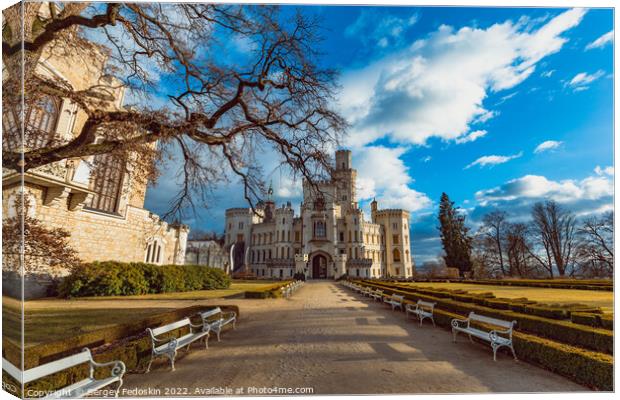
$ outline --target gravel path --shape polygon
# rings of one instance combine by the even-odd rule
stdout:
[[[133,374],[126,376],[121,396],[169,396],[221,394],[277,394],[264,388],[309,388],[313,394],[445,393],[583,391],[587,389],[557,375],[523,362],[516,362],[504,354],[498,355],[498,362],[493,362],[491,348],[478,344],[470,344],[464,336],[454,345],[449,332],[426,324],[422,327],[406,319],[404,313],[393,312],[384,306],[352,293],[335,282],[307,282],[291,299],[261,300],[228,300],[224,303],[239,303],[242,316],[236,330],[225,332],[220,343],[212,337],[209,350],[205,350],[196,345],[176,363],[176,371],[171,372],[164,359],[160,359],[149,374]]]

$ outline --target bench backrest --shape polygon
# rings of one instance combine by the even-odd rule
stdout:
[[[402,295],[401,295],[392,294],[391,299],[395,301],[401,302],[401,304],[404,300],[404,296]]]
[[[92,360],[91,352],[86,348],[82,352],[45,364],[39,366],[25,371],[23,373],[23,382],[24,384],[55,373],[90,361]]]
[[[204,319],[217,315],[222,313],[221,309],[220,307],[216,307],[216,308],[209,310],[200,313],[201,317]]]
[[[160,335],[180,328],[191,324],[189,318],[186,318],[179,321],[165,325],[152,329],[151,330],[154,336]]]
[[[417,301],[418,307],[419,307],[423,309],[428,309],[431,311],[434,309],[435,303],[431,302],[421,301],[423,300],[419,300]]]
[[[499,326],[502,327],[512,329],[516,321],[507,321],[498,319],[477,314],[472,311],[469,315],[469,321],[476,321],[491,325]]]

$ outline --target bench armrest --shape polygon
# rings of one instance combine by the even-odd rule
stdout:
[[[102,363],[99,363],[91,359],[91,363],[92,367],[99,368],[101,368],[110,366],[114,367],[111,370],[111,376],[117,377],[121,377],[125,374],[126,370],[126,366],[125,365],[121,360]]]
[[[222,315],[226,317],[224,318],[232,317],[236,319],[237,315],[238,314],[234,311],[231,311],[227,312],[222,312]]]
[[[469,323],[469,319],[452,319],[451,324],[452,327],[457,328],[463,327],[463,325],[467,326]]]
[[[193,330],[194,328],[202,330],[204,329],[204,323],[196,324],[191,323],[191,320],[189,325],[190,327],[190,332],[193,333],[194,333]]]

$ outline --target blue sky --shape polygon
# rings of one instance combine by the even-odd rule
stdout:
[[[547,198],[554,199],[583,216],[613,208],[613,12],[607,9],[365,7],[303,6],[302,12],[320,16],[324,27],[323,64],[341,70],[341,91],[336,106],[352,125],[343,145],[351,149],[359,172],[358,193],[364,210],[375,196],[381,207],[404,208],[412,211],[412,250],[417,264],[438,256],[441,250],[436,225],[437,202],[444,191],[467,213],[470,225],[474,228],[483,214],[495,208],[505,209],[513,219],[526,219],[532,203]],[[194,228],[222,232],[225,208],[245,205],[237,182],[218,187],[208,207],[186,221]],[[159,182],[147,191],[146,208],[163,214],[174,184],[172,164]],[[301,186],[276,170],[271,176],[278,201],[299,204]],[[284,6],[284,13],[293,12],[293,7]]]

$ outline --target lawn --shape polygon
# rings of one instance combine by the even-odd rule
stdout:
[[[520,298],[524,297],[537,302],[549,304],[565,304],[578,303],[601,307],[604,312],[613,312],[613,306],[614,296],[613,292],[585,290],[536,288],[530,287],[506,286],[483,285],[456,283],[445,283],[437,282],[427,283],[408,283],[408,285],[420,287],[428,287],[465,290],[471,293],[492,292],[497,298]]]
[[[274,281],[257,281],[255,282],[234,282],[229,289],[156,294],[136,296],[115,296],[80,298],[67,300],[54,298],[35,300],[25,302],[25,319],[24,317],[26,347],[49,341],[60,339],[115,325],[134,321],[175,308],[187,307],[198,304],[202,301],[220,298],[242,297],[243,292],[272,285]],[[2,314],[3,332],[5,337],[16,344],[20,343],[20,301],[3,296]]]

